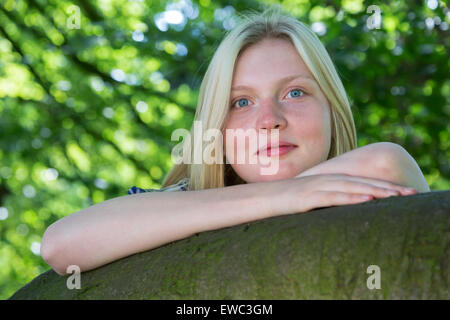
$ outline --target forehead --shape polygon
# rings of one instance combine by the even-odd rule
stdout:
[[[243,82],[250,82],[263,79],[272,80],[277,80],[295,74],[301,74],[314,80],[314,78],[293,44],[289,40],[283,39],[265,39],[248,47],[238,55],[233,76],[233,84],[238,85],[244,84]]]
[[[312,76],[301,74],[293,74],[295,75],[291,75],[283,77],[277,80],[276,83],[277,85],[281,85],[285,83],[288,83],[294,80],[302,80],[314,85],[316,85],[315,79],[311,77]],[[242,90],[252,90],[252,86],[243,84],[241,85],[236,85],[232,86],[231,90],[232,92]]]

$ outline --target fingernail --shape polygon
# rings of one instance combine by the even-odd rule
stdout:
[[[390,194],[398,194],[399,192],[399,191],[391,189],[384,189]]]

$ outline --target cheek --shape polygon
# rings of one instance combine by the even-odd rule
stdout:
[[[236,144],[234,144],[234,148],[233,149],[233,144],[232,137],[229,139],[227,139],[226,135],[224,136],[225,144],[224,142],[225,148],[225,155],[229,156],[231,153],[235,153],[236,151]]]
[[[322,132],[324,127],[323,122],[319,121],[317,121],[321,119],[312,119],[309,121],[302,121],[302,125],[298,129],[302,135],[311,136],[315,136]]]
[[[322,138],[328,135],[330,130],[329,125],[329,119],[328,115],[319,111],[321,110],[319,106],[316,108],[310,109],[305,112],[299,112],[293,115],[293,123],[295,123],[295,130],[299,137],[304,136],[308,136],[312,138]]]
[[[240,154],[240,156],[244,155],[245,156],[247,152],[246,153],[246,148],[248,145],[248,138],[245,138],[244,143],[242,143],[243,138],[241,136],[237,136],[232,134],[230,134],[228,138],[225,133],[224,138],[224,149],[225,147],[224,153],[227,158],[231,161],[230,159],[237,159]],[[233,129],[229,128],[227,129],[231,130]]]
[[[223,135],[225,150],[227,152],[237,151],[237,139],[238,139],[234,134],[233,136],[232,132],[238,129],[244,130],[244,131],[248,129],[250,124],[246,121],[241,119],[237,120],[237,119],[230,118],[227,123],[225,128],[223,132]],[[231,130],[230,135],[228,139],[227,140],[226,130]],[[234,151],[233,148],[233,143],[234,145]]]

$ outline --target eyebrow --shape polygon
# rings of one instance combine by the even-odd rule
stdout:
[[[315,79],[307,75],[293,75],[280,79],[278,82],[278,84],[286,83],[298,78],[302,78],[312,82],[315,82]],[[231,88],[231,91],[234,91],[246,89],[252,89],[251,87],[243,85],[238,85],[240,86],[235,86]]]

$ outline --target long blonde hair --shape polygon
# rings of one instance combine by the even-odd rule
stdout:
[[[261,13],[251,11],[238,15],[239,23],[227,33],[217,49],[208,67],[200,87],[198,102],[194,121],[201,121],[204,130],[213,129],[218,129],[223,132],[229,108],[229,100],[235,62],[241,53],[248,47],[266,38],[281,38],[290,40],[316,80],[330,105],[331,145],[328,160],[357,147],[356,131],[350,105],[346,92],[329,55],[322,43],[312,30],[306,25],[287,14],[283,13],[279,4],[268,8]],[[196,190],[225,187],[231,185],[247,183],[234,172],[223,156],[223,163],[205,164],[189,164],[185,163],[175,164],[166,176],[163,183],[163,187],[173,184],[184,178],[190,178],[189,190]],[[195,152],[194,148],[203,155],[204,145],[191,143],[191,156]],[[214,140],[215,150],[223,150],[223,142]],[[193,138],[193,125],[190,132]]]

